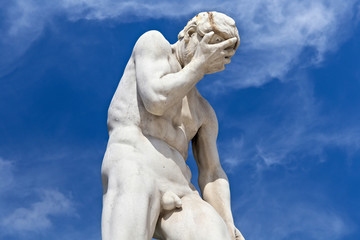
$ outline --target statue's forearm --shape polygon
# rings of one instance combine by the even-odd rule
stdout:
[[[152,106],[157,112],[159,116],[163,113],[177,102],[181,101],[186,95],[196,84],[199,81],[204,77],[204,72],[202,69],[202,65],[198,60],[193,60],[181,70],[179,72],[167,74],[161,77],[152,87],[153,93],[157,96],[155,101],[148,103],[148,105]]]
[[[229,183],[225,175],[225,178],[222,177],[217,179],[213,181],[208,181],[208,183],[203,187],[202,192],[202,193],[204,200],[214,207],[215,209],[223,219],[227,225],[233,225],[233,217],[231,212],[230,195]]]
[[[159,88],[159,92],[166,94],[172,93],[175,97],[181,97],[181,98],[185,96],[187,92],[193,88],[197,82],[203,78],[205,74],[203,68],[204,63],[194,58],[191,62],[178,72],[165,75],[161,77],[162,85],[160,90]]]

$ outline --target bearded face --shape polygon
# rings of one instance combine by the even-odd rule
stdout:
[[[195,32],[190,36],[188,41],[185,44],[184,60],[184,64],[186,65],[190,62],[194,55],[198,45],[202,38],[202,37],[199,36],[198,33]]]

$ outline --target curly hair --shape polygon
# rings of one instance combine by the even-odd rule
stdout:
[[[236,37],[238,40],[234,47],[236,50],[240,43],[240,39],[239,35],[238,30],[233,19],[224,14],[218,12],[212,11],[214,12],[202,12],[197,15],[190,20],[189,20],[187,24],[184,28],[178,35],[178,40],[182,40],[187,32],[192,29],[197,32],[199,36],[203,36],[208,32],[212,31],[225,39],[230,39],[228,38]]]

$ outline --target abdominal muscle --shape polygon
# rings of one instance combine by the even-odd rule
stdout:
[[[196,190],[191,183],[191,172],[182,155],[175,149],[162,140],[151,136],[144,136],[141,129],[135,126],[128,126],[117,129],[114,129],[110,135],[107,149],[103,162],[102,171],[106,171],[108,168],[112,168],[112,164],[126,165],[130,164],[136,168],[140,174],[144,175],[156,184],[156,188],[163,193],[169,191],[173,192],[180,197],[191,193]],[[131,172],[124,168],[124,173],[119,173],[118,177],[131,177]]]

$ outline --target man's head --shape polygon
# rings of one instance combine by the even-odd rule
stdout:
[[[189,21],[185,27],[178,35],[178,40],[187,40],[190,35],[196,32],[201,38],[207,33],[212,31],[215,33],[214,38],[216,44],[216,37],[220,37],[219,39],[225,40],[234,37],[236,37],[238,40],[234,47],[236,50],[240,43],[240,38],[234,20],[226,15],[218,12],[201,12]]]
[[[214,34],[212,38],[209,43],[212,44],[218,43],[231,38],[236,37],[237,41],[233,47],[236,51],[240,43],[240,38],[234,20],[226,15],[218,12],[201,12],[189,21],[182,31],[178,35],[178,41],[184,41],[186,46],[185,61],[185,65],[189,62],[192,57],[194,51],[198,42],[200,42],[204,35],[212,31]],[[193,41],[190,40],[193,39]]]

